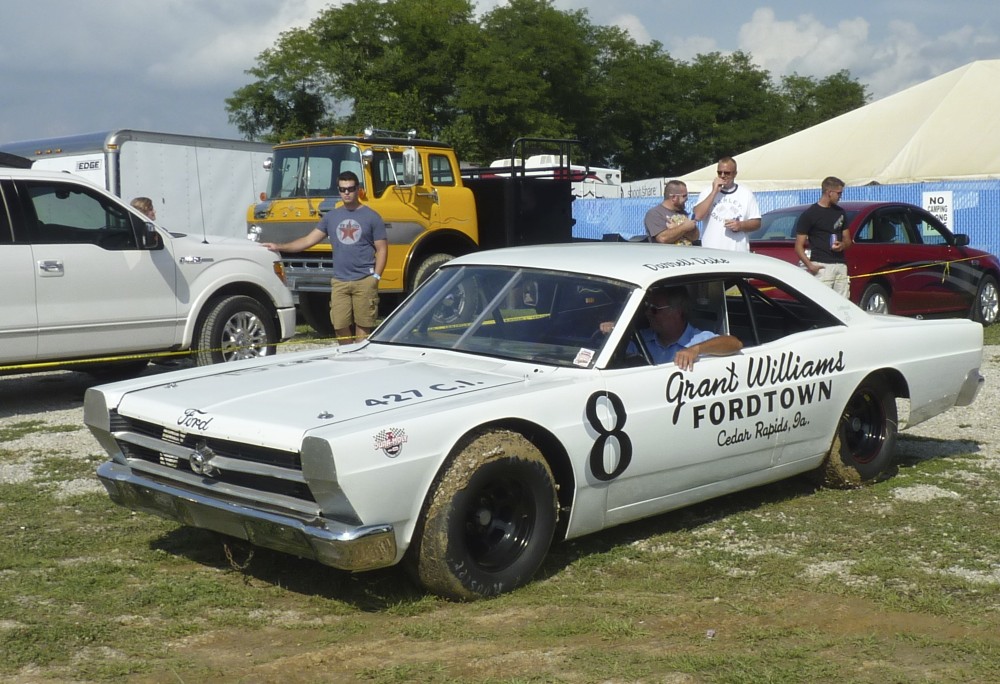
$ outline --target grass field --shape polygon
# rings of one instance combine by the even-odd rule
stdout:
[[[942,457],[905,459],[895,478],[854,491],[815,490],[802,479],[769,486],[555,547],[538,580],[524,589],[492,601],[455,605],[417,592],[402,572],[391,570],[353,576],[275,553],[257,550],[243,572],[249,549],[224,546],[212,536],[112,506],[102,493],[74,494],[70,483],[90,477],[99,459],[38,453],[32,479],[0,486],[0,681],[478,682],[1000,682],[1000,546],[997,541],[998,459],[977,454],[975,444],[946,443]],[[901,453],[925,451],[928,441],[902,438]],[[18,456],[0,451],[0,465]]]
[[[767,486],[555,546],[536,581],[507,596],[470,604],[451,603],[422,593],[396,568],[355,576],[269,551],[226,545],[211,535],[119,508],[91,486],[100,455],[31,447],[30,434],[75,435],[83,425],[26,418],[0,427],[0,682],[461,682],[503,684],[563,682],[774,683],[1000,682],[1000,458],[994,446],[966,440],[899,437],[899,472],[881,483],[857,490],[818,490],[804,478]]]

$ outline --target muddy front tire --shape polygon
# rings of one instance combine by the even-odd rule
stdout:
[[[870,377],[865,379],[852,395],[846,406],[838,424],[831,449],[822,467],[823,482],[828,486],[847,488],[860,486],[878,479],[887,473],[893,461],[898,424],[895,396],[886,383],[878,378]]]
[[[410,561],[411,569],[419,582],[431,592],[453,600],[467,601],[501,594],[527,584],[545,559],[554,534],[558,508],[555,483],[551,470],[538,449],[520,434],[495,429],[475,436],[445,469],[433,487]]]

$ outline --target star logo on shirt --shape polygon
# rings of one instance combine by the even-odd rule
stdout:
[[[347,219],[338,225],[338,235],[340,243],[349,244],[354,244],[358,242],[360,237],[361,227],[357,222],[351,219]]]

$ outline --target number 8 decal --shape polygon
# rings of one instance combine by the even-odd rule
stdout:
[[[617,395],[609,392],[596,392],[588,398],[586,406],[586,416],[589,423],[598,433],[598,437],[593,446],[590,453],[589,463],[592,473],[598,480],[605,481],[613,480],[623,473],[630,463],[632,455],[632,444],[630,438],[622,429],[626,422],[627,416],[623,402]],[[606,443],[610,437],[615,437],[620,449],[620,455],[618,463],[612,472],[608,472],[604,463],[604,452]],[[604,396],[611,406],[614,419],[614,423],[611,429],[605,428],[598,415],[597,409],[599,400]]]

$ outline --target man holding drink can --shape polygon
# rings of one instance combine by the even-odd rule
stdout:
[[[845,185],[840,179],[830,176],[821,181],[821,198],[798,217],[795,229],[796,235],[795,251],[805,268],[822,282],[847,299],[850,295],[850,284],[844,251],[852,245],[851,233],[846,228],[846,212],[838,204]]]

